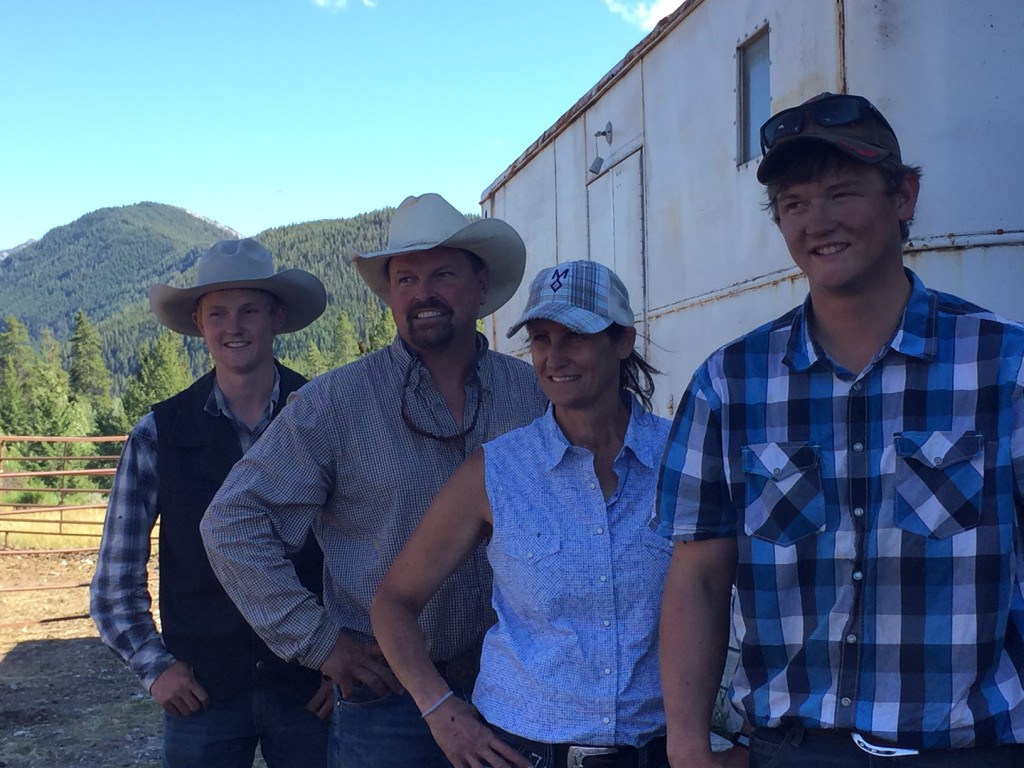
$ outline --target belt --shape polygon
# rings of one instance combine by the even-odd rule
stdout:
[[[666,737],[656,737],[641,747],[623,746],[596,746],[572,744],[553,744],[531,740],[508,732],[495,726],[489,725],[495,732],[514,746],[533,753],[535,757],[541,758],[550,752],[554,757],[553,764],[559,768],[639,768],[641,755],[648,757],[644,765],[667,764],[666,745]]]
[[[773,728],[760,727],[755,729],[754,736],[774,744],[784,745],[788,743],[798,748],[807,743],[807,748],[814,748],[814,745],[824,746],[822,742],[829,744],[828,749],[850,749],[854,746],[861,751],[873,756],[885,758],[914,756],[920,754],[918,748],[904,747],[853,731],[842,729],[806,729],[801,723]]]

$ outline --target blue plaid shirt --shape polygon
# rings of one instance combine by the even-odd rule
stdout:
[[[717,351],[696,372],[677,414],[659,481],[657,531],[680,541],[737,536],[739,558],[733,619],[742,654],[732,688],[733,701],[754,725],[774,727],[795,720],[810,728],[851,729],[909,746],[939,748],[1024,742],[1024,600],[1020,521],[1024,505],[1024,328],[950,295],[928,291],[911,272],[912,293],[897,332],[862,373],[854,377],[832,364],[808,333],[809,302]]]
[[[532,424],[484,445],[486,484],[493,517],[493,535],[486,552],[494,571],[493,602],[499,621],[486,635],[480,673],[473,695],[474,703],[489,722],[519,736],[547,743],[640,746],[666,731],[658,668],[657,638],[661,593],[671,557],[671,544],[650,530],[659,462],[668,436],[670,422],[647,412],[635,400],[623,446],[612,465],[619,481],[615,492],[606,501],[594,470],[592,452],[569,444],[555,421],[552,409]]]
[[[154,620],[149,582],[150,539],[159,514],[158,493],[158,438],[155,416],[148,412],[132,430],[120,456],[109,499],[99,554],[90,591],[90,611],[102,640],[124,660],[148,691],[156,680],[175,660],[163,643]],[[251,430],[232,413],[216,380],[203,410],[212,417],[225,416],[233,425],[244,454],[269,425],[280,394],[280,376],[275,367],[275,381],[270,400],[259,423]]]

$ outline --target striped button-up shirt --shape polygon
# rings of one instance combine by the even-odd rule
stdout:
[[[460,432],[428,371],[397,336],[391,346],[321,376],[304,386],[227,478],[207,511],[201,527],[213,569],[252,627],[279,656],[319,669],[343,628],[367,640],[371,638],[370,605],[379,583],[439,489],[469,454],[484,442],[531,421],[544,410],[545,401],[531,367],[520,360],[488,350],[481,334],[475,374],[466,385],[465,427],[474,426],[464,438],[444,441],[422,434],[456,435]],[[434,661],[447,661],[469,648],[492,623],[490,571],[482,548],[443,583],[420,617]],[[300,547],[311,525],[325,555],[324,606],[299,583],[285,555]]]
[[[499,621],[487,636],[473,701],[488,721],[508,731],[540,742],[640,746],[666,731],[657,660],[657,631],[662,588],[671,557],[671,544],[650,530],[657,474],[670,423],[646,411],[634,400],[624,444],[612,465],[619,481],[612,497],[605,499],[595,471],[593,453],[567,443],[550,410],[544,417],[485,446],[486,484],[494,522],[488,555],[494,569],[494,602]]]
[[[658,531],[681,541],[737,536],[739,557],[733,618],[742,656],[733,684],[733,699],[752,723],[768,727],[799,720],[808,728],[851,729],[910,746],[937,748],[1024,742],[1024,596],[1020,522],[1024,495],[1024,329],[953,296],[926,290],[914,274],[912,292],[898,330],[862,373],[852,376],[832,364],[808,332],[810,302],[714,353],[695,374],[675,420],[660,479]]]

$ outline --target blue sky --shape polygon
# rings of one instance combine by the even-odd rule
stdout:
[[[477,212],[480,192],[681,0],[574,0],[180,0],[160,3],[153,0],[21,0],[0,4],[0,240],[0,249],[15,246],[98,208],[151,201],[181,206],[252,236],[267,227],[351,215],[400,202],[408,194],[438,191],[462,211]]]

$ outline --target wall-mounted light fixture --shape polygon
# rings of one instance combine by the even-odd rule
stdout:
[[[598,174],[602,168],[604,160],[600,155],[599,145],[597,139],[600,137],[604,137],[609,145],[612,143],[613,133],[613,128],[610,120],[606,125],[605,129],[600,131],[595,132],[594,136],[595,140],[595,158],[589,167],[589,171],[594,174]]]

